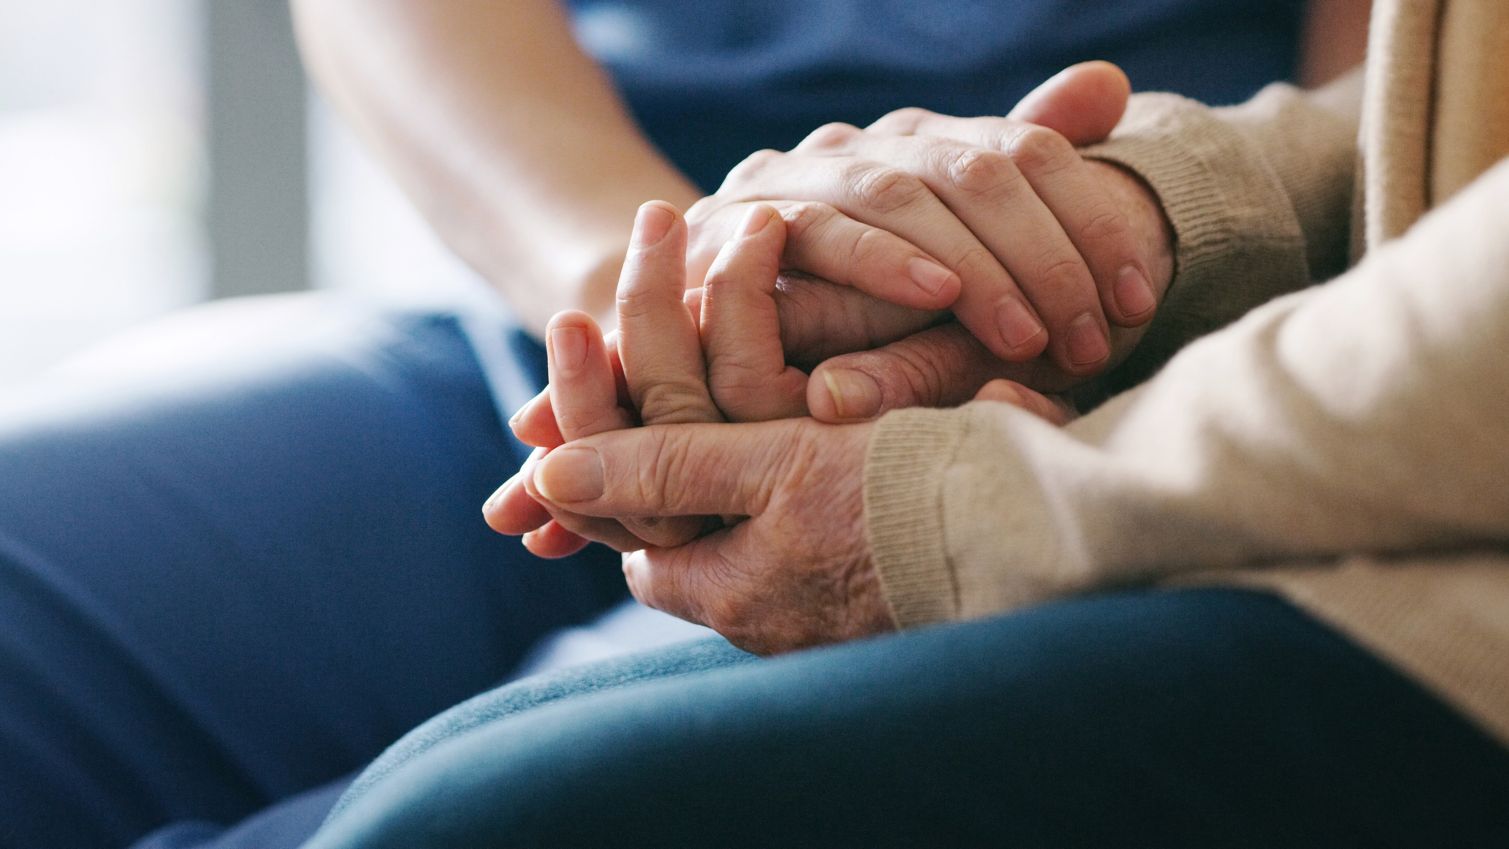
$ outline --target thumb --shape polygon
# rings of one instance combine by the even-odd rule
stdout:
[[[1131,88],[1127,75],[1117,65],[1104,61],[1091,61],[1074,65],[1058,73],[1025,96],[1007,117],[1048,127],[1060,133],[1076,146],[1091,144],[1104,140],[1121,120],[1126,108]]]
[[[1004,377],[1024,383],[1040,384],[1047,368],[1041,358],[1025,363],[1012,363],[999,360],[964,327],[951,321],[874,350],[843,355],[826,361],[815,370],[809,383],[807,400],[812,416],[822,422],[839,423],[869,420],[889,410],[915,406],[952,407],[970,400],[984,383]]]
[[[1005,379],[996,379],[982,387],[975,395],[976,401],[991,401],[1012,405],[1038,416],[1054,425],[1063,426],[1077,418],[1079,414],[1068,400],[1058,396],[1050,397],[1017,382]]]

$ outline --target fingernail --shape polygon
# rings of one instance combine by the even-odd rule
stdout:
[[[1137,267],[1129,265],[1120,270],[1113,289],[1114,298],[1123,315],[1129,318],[1138,317],[1156,308],[1156,298],[1151,285],[1146,277]]]
[[[1090,365],[1101,362],[1109,356],[1109,346],[1108,339],[1093,315],[1089,313],[1085,313],[1075,319],[1069,326],[1067,337],[1067,348],[1071,364],[1078,366]]]
[[[517,474],[509,479],[492,493],[483,505],[483,512],[490,512],[503,498],[509,489],[517,483],[518,479]]]
[[[998,308],[997,320],[1003,340],[1010,349],[1015,351],[1028,347],[1038,335],[1046,332],[1044,327],[1033,315],[1023,302],[1015,297],[1006,297]]]
[[[1019,407],[1025,406],[1023,397],[1020,391],[1010,384],[1000,383],[991,387],[986,399]]]
[[[908,264],[908,272],[911,279],[917,287],[930,295],[937,295],[955,280],[955,276],[951,271],[932,261],[918,257],[910,260]]]
[[[658,203],[653,202],[644,204],[639,208],[632,237],[633,244],[637,247],[649,247],[659,243],[669,231],[675,220],[675,216],[669,209]]]
[[[516,430],[520,423],[541,399],[546,394],[542,392],[529,400],[524,404],[512,415],[508,421],[509,428]]]
[[[823,373],[823,378],[832,399],[837,417],[845,419],[869,419],[879,414],[882,403],[881,388],[876,380],[864,372],[847,369],[825,369]]]
[[[602,496],[604,488],[604,474],[601,458],[596,449],[582,446],[565,446],[549,453],[540,461],[535,470],[534,481],[539,493],[552,502],[566,504],[592,500]]]
[[[770,221],[773,215],[773,210],[767,206],[757,205],[746,216],[740,230],[739,237],[744,238],[751,237],[763,231]]]
[[[587,342],[585,334],[581,328],[568,326],[553,328],[548,335],[552,354],[558,368],[568,371],[579,369],[584,364],[586,357]]]

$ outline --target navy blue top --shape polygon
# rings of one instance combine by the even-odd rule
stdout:
[[[918,106],[959,115],[1002,114],[1037,83],[1071,63],[1096,57],[1115,61],[1127,70],[1136,88],[1177,91],[1210,103],[1236,103],[1270,81],[1291,77],[1296,56],[1302,0],[800,0],[572,0],[577,32],[584,47],[611,71],[641,126],[666,154],[706,190],[714,189],[728,170],[754,149],[791,147],[816,126],[835,119],[862,125],[897,107]]]

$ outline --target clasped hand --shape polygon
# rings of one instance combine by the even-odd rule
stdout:
[[[1105,315],[1125,325],[1146,322],[1168,281],[1166,223],[1129,220],[1147,212],[1145,190],[1096,176],[1071,147],[1032,141],[1031,170],[1008,153],[1023,138],[1041,138],[1040,127],[1015,119],[951,119],[909,109],[864,131],[826,127],[792,152],[784,166],[765,154],[758,169],[824,170],[804,158],[811,149],[845,180],[808,182],[815,193],[767,204],[737,171],[723,189],[691,210],[697,228],[689,261],[687,223],[667,203],[642,206],[619,283],[617,332],[607,338],[586,313],[562,312],[546,329],[550,386],[510,422],[518,436],[538,449],[483,508],[489,524],[547,558],[569,555],[593,539],[625,552],[624,572],[633,595],[648,605],[712,627],[741,648],[766,653],[871,635],[893,627],[863,528],[863,466],[874,415],[897,406],[958,403],[973,396],[1010,403],[1061,423],[1065,408],[1032,388],[1062,389],[1116,360],[1135,342],[1136,329],[1108,337]],[[952,180],[952,190],[878,192],[856,173],[853,151],[887,153],[924,187],[939,168]],[[1092,73],[1033,96],[1048,119],[1106,86]],[[1094,322],[1101,353],[1086,360],[1085,321]],[[1103,136],[1125,105],[1101,101]],[[1024,251],[1035,258],[1036,270],[1011,275]],[[1147,259],[1143,247],[1162,236],[1164,250]],[[1013,325],[1025,308],[1038,330]],[[1082,107],[1060,123],[1086,122]],[[720,225],[737,208],[737,230]],[[688,291],[688,268],[704,285]],[[715,259],[698,255],[717,242]],[[851,199],[833,186],[857,187]],[[885,184],[913,185],[888,175]]]

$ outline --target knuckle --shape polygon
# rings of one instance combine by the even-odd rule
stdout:
[[[960,253],[952,264],[953,269],[966,280],[986,280],[999,281],[1004,285],[1004,268],[994,255],[982,245],[974,244]]]
[[[805,241],[814,238],[815,234],[831,224],[838,215],[837,210],[826,203],[814,202],[801,202],[785,206],[781,211],[787,230],[787,238],[792,241]]]
[[[710,267],[703,281],[704,297],[710,300],[727,296],[723,293],[759,286],[759,280],[746,273],[742,273],[731,267],[725,256]]]
[[[934,115],[931,111],[918,107],[907,107],[892,111],[873,122],[868,128],[877,132],[904,135],[913,133],[922,122]]]
[[[948,166],[948,177],[952,185],[968,195],[996,201],[1015,194],[1024,178],[1010,157],[998,151],[970,147],[954,156]]]
[[[597,433],[618,428],[619,424],[613,411],[599,408],[591,410],[577,410],[563,409],[557,411],[559,428],[564,432],[574,434],[584,434]]]
[[[694,202],[686,211],[685,218],[691,231],[695,234],[699,225],[704,223],[711,218],[723,205],[723,200],[714,195],[708,195]]]
[[[689,377],[677,377],[651,381],[639,394],[638,403],[641,419],[646,424],[671,424],[708,421],[706,410],[709,405],[706,387],[701,382]]]
[[[916,176],[891,167],[863,164],[849,168],[846,177],[849,196],[858,207],[885,214],[916,204],[929,192],[926,185]]]
[[[1111,243],[1130,240],[1130,225],[1125,216],[1118,210],[1107,205],[1101,205],[1091,211],[1085,221],[1078,229],[1078,234],[1086,244]]]
[[[917,403],[937,403],[942,396],[945,378],[938,362],[919,346],[903,346],[895,351],[892,374],[899,378],[900,388],[907,396],[906,401]]]
[[[1007,145],[1006,153],[1022,170],[1037,173],[1052,173],[1071,164],[1079,158],[1073,147],[1063,135],[1046,127],[1035,125],[1027,125],[1017,132]]]
[[[749,181],[758,175],[767,171],[786,154],[773,149],[763,149],[751,153],[731,170],[718,190],[719,194]]]
[[[849,268],[863,269],[877,265],[886,258],[891,243],[885,232],[866,226],[850,244],[847,256]]]
[[[797,147],[803,149],[835,149],[843,147],[863,131],[851,124],[840,122],[832,122],[821,126],[806,136]]]
[[[729,416],[737,419],[751,411],[757,399],[764,395],[771,383],[770,377],[766,372],[732,356],[718,356],[710,365],[710,390],[714,403]]]
[[[1080,289],[1089,289],[1092,285],[1092,279],[1084,263],[1077,255],[1071,256],[1055,253],[1044,256],[1039,262],[1033,282],[1040,291],[1071,294]]]
[[[615,306],[620,317],[630,319],[639,319],[654,315],[656,311],[664,306],[664,299],[650,286],[632,283],[620,284],[615,293]]]

